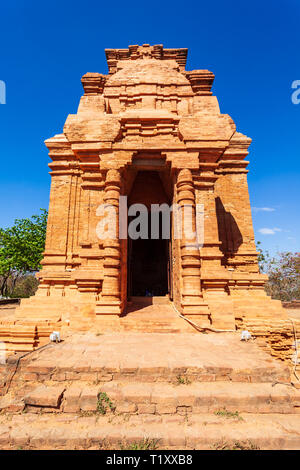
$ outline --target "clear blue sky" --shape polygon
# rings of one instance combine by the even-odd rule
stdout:
[[[7,104],[0,106],[0,149],[1,161],[0,184],[0,227],[11,225],[14,219],[31,216],[42,207],[48,207],[50,179],[47,165],[49,161],[43,140],[61,132],[67,115],[76,112],[79,99],[82,93],[80,78],[86,72],[107,72],[104,48],[123,48],[131,44],[163,44],[167,47],[189,47],[187,69],[210,69],[216,76],[213,91],[218,97],[222,112],[230,114],[236,123],[238,130],[251,137],[249,185],[256,237],[266,249],[300,251],[299,189],[300,183],[300,105],[291,104],[292,82],[300,79],[300,7],[299,0],[269,1],[190,1],[164,0],[120,2],[62,0],[49,2],[12,0],[1,4],[1,19],[0,80],[5,81],[7,88]]]

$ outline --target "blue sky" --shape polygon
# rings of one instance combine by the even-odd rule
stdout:
[[[249,186],[256,237],[264,248],[274,252],[278,250],[300,251],[299,189],[300,179],[300,106],[292,103],[292,82],[300,79],[299,45],[300,4],[298,0],[270,1],[187,1],[113,2],[64,0],[47,2],[13,0],[1,5],[1,20],[0,79],[6,83],[6,105],[0,104],[0,227],[11,225],[15,218],[31,216],[42,207],[48,207],[50,181],[47,151],[43,140],[61,132],[67,115],[75,112],[82,92],[80,77],[87,72],[107,72],[104,48],[121,48],[133,44],[163,44],[167,47],[189,47],[187,69],[210,69],[216,76],[213,91],[218,97],[222,112],[230,114],[237,125],[237,129],[254,139],[250,149]]]

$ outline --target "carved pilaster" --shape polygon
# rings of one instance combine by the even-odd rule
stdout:
[[[103,241],[104,257],[103,263],[104,273],[104,277],[100,301],[96,308],[96,314],[115,314],[120,315],[122,310],[121,305],[120,276],[120,271],[121,249],[119,237],[119,227],[118,223],[119,213],[119,200],[121,188],[121,175],[119,170],[111,169],[107,171],[105,185],[104,204],[114,207],[115,211],[115,215],[114,219],[116,224],[115,235],[117,236],[113,239],[106,239]]]
[[[200,269],[200,256],[196,231],[196,210],[195,193],[191,171],[187,169],[183,169],[179,171],[177,181],[177,202],[179,206],[181,225],[181,236],[180,245],[182,277],[182,310],[184,314],[193,315],[202,315],[202,322],[200,326],[204,326],[203,322],[209,324],[209,313],[206,305],[204,304],[201,290]]]

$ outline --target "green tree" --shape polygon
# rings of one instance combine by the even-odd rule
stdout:
[[[277,253],[273,258],[268,252],[261,249],[260,242],[257,243],[258,259],[260,271],[268,274],[269,279],[265,287],[267,294],[276,299],[284,301],[299,300],[300,298],[300,253],[282,252]]]
[[[47,221],[47,211],[41,208],[41,213],[25,219],[16,219],[13,226],[5,229],[0,229],[0,295],[5,296],[9,296],[12,292],[19,277],[21,275],[39,270],[41,266],[40,264],[45,244]]]
[[[276,299],[284,301],[300,300],[300,253],[282,252],[272,259],[268,266],[268,270],[269,280],[266,285],[266,290],[269,295]]]
[[[14,288],[10,290],[10,297],[17,298],[25,298],[34,295],[37,289],[39,284],[38,280],[35,276],[34,274],[27,273],[25,274],[19,275],[17,279],[14,283]]]
[[[265,270],[265,265],[269,259],[270,257],[268,252],[263,250],[261,246],[261,242],[259,241],[256,242],[256,247],[258,254],[258,263],[260,271],[260,272],[264,272]]]

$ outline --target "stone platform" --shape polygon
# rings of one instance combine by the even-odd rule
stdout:
[[[153,440],[159,448],[208,449],[237,445],[273,449],[295,449],[300,447],[300,422],[299,417],[300,391],[290,383],[290,369],[264,352],[255,342],[241,342],[239,333],[206,334],[172,333],[124,333],[77,334],[64,338],[63,342],[56,344],[52,343],[20,359],[17,369],[11,356],[5,375],[2,371],[2,397],[0,401],[0,448],[5,449],[15,448],[38,449],[48,448],[67,449],[129,448],[136,441]]]
[[[200,381],[209,381],[222,380],[255,382],[284,381],[289,380],[289,369],[261,350],[254,342],[240,342],[240,333],[179,334],[165,333],[121,333],[91,334],[75,334],[67,338],[59,344],[50,344],[46,349],[32,353],[20,366],[20,372],[25,379],[32,380],[95,380],[107,381],[120,379],[133,380],[137,377],[142,377],[144,381],[171,381],[179,374],[186,374],[189,379]]]

